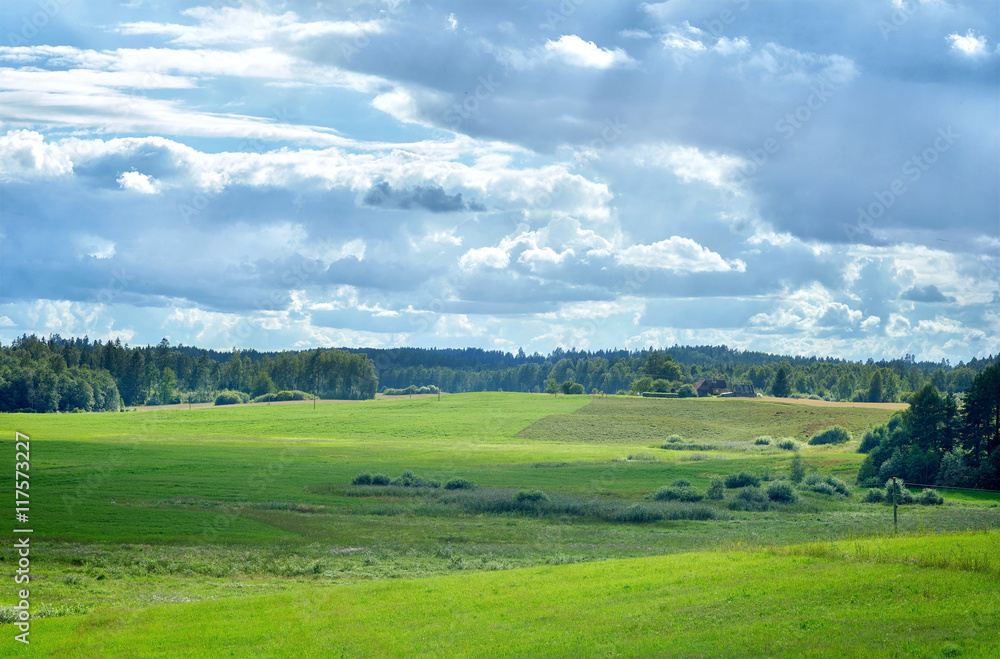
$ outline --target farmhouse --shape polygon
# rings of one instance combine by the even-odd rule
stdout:
[[[699,397],[702,397],[710,395],[718,395],[728,392],[725,380],[711,379],[704,379],[697,382],[694,387]]]
[[[753,384],[734,384],[731,395],[737,397],[756,397],[756,393]]]

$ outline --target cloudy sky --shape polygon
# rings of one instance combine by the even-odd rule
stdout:
[[[0,4],[0,336],[5,344],[25,332],[151,343],[274,349],[326,346],[465,346],[547,352],[557,346],[595,349],[708,343],[794,354],[964,360],[1000,349],[1000,67],[998,3],[943,0],[792,2],[745,0],[641,2],[236,2],[8,0]]]

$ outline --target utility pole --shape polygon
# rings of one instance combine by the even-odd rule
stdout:
[[[893,502],[894,524],[894,529],[897,534],[898,532],[898,516],[897,485],[897,481],[896,477],[892,477],[893,491]]]

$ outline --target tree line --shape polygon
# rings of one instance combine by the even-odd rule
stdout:
[[[373,362],[362,353],[325,349],[257,355],[256,361],[235,349],[229,354],[171,346],[165,338],[158,346],[130,347],[119,342],[91,342],[87,339],[64,339],[56,335],[46,339],[24,335],[9,346],[0,346],[0,411],[54,412],[59,411],[117,411],[123,406],[168,404],[184,402],[210,402],[223,390],[238,391],[256,397],[284,390],[306,391],[328,399],[371,399],[377,391],[378,381]]]
[[[894,476],[910,483],[1000,489],[1000,365],[992,365],[976,376],[965,391],[960,408],[953,393],[942,395],[933,384],[928,383],[910,398],[908,409],[896,413],[888,423],[870,428],[862,440],[859,452],[868,453],[858,473],[858,484],[877,487]]]
[[[675,346],[667,350],[555,350],[547,355],[470,348],[460,349],[391,348],[387,349],[324,349],[272,352],[249,350],[218,351],[171,344],[165,339],[155,346],[131,347],[117,340],[105,342],[55,335],[45,338],[24,335],[9,346],[0,346],[0,411],[31,410],[40,412],[117,410],[122,406],[212,401],[220,390],[237,391],[256,397],[279,391],[303,391],[325,398],[371,399],[380,388],[398,390],[431,386],[450,393],[485,391],[634,394],[650,391],[691,394],[693,384],[702,379],[724,379],[728,383],[752,383],[758,392],[782,396],[880,402],[902,402],[929,383],[943,393],[962,394],[985,368],[1000,361],[1000,357],[977,358],[954,366],[947,362],[918,362],[911,354],[897,360],[856,362],[829,357],[793,357],[714,346]]]

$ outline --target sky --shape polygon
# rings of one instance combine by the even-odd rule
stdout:
[[[780,1],[722,0],[507,2],[316,2],[5,0],[0,8],[0,341],[7,344],[23,334],[82,336],[139,345],[168,341],[207,348],[304,349],[314,347],[478,347],[516,352],[709,344],[795,355],[961,361],[1000,351],[1000,3],[947,0]]]

